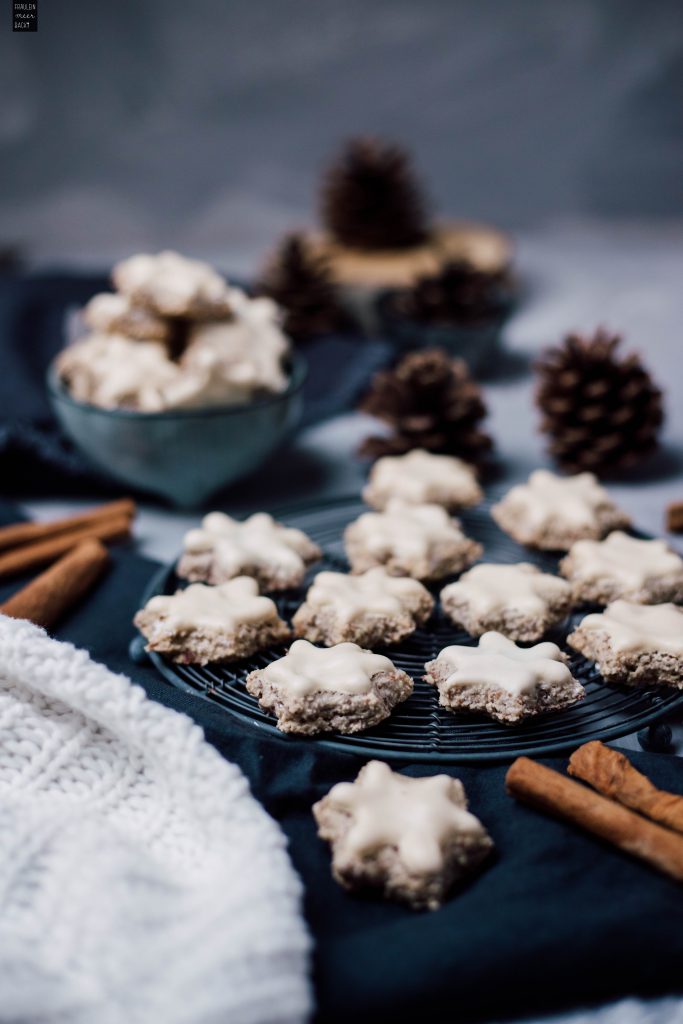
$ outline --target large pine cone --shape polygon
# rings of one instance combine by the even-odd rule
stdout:
[[[283,331],[296,341],[302,343],[319,336],[341,330],[348,326],[347,319],[338,301],[336,290],[325,258],[321,255],[310,251],[301,235],[293,233],[285,236],[257,288],[258,292],[269,296],[284,309]]]
[[[560,346],[547,350],[537,363],[538,383],[535,399],[542,413],[541,430],[550,436],[549,452],[561,467],[572,472],[591,471],[600,476],[609,476],[630,468],[640,462],[657,447],[659,430],[663,420],[662,395],[635,353],[619,359],[620,336],[599,329],[593,336],[569,335]]]
[[[323,183],[321,199],[321,220],[335,240],[348,247],[366,250],[387,250],[413,247],[425,241],[429,232],[426,201],[412,169],[408,154],[401,147],[370,138],[357,138],[349,141],[337,162],[331,166]]]
[[[368,437],[359,450],[360,455],[376,458],[384,455],[402,454],[416,447],[433,452],[456,455],[471,463],[483,463],[492,448],[491,438],[480,429],[480,423],[487,414],[479,386],[472,380],[464,360],[450,358],[445,351],[437,348],[408,353],[394,369],[380,372],[375,375],[369,392],[361,402],[360,408],[388,424],[393,430],[387,437]]]

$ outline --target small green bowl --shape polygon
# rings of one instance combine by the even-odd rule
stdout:
[[[250,474],[283,442],[299,423],[303,408],[302,390],[307,372],[305,361],[297,352],[291,355],[289,383],[285,391],[246,404],[154,413],[102,408],[75,400],[68,392],[53,363],[48,369],[47,384],[51,405],[62,430],[97,468],[123,484],[162,496],[178,507],[199,507],[216,491]]]

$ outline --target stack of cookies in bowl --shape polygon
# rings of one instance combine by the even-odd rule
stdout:
[[[454,639],[425,663],[419,683],[435,687],[442,707],[455,715],[477,713],[512,727],[539,714],[562,711],[583,699],[584,688],[571,672],[570,650],[595,661],[606,683],[633,686],[661,684],[683,689],[683,560],[663,542],[632,537],[629,520],[591,473],[565,478],[540,469],[489,509],[496,526],[530,550],[564,553],[554,573],[523,559],[513,564],[491,563],[481,542],[467,535],[455,513],[481,504],[484,497],[473,469],[456,458],[417,450],[404,455],[377,460],[362,494],[368,509],[347,525],[342,538],[349,571],[314,571],[324,552],[304,533],[259,512],[241,522],[215,511],[188,533],[175,573],[190,585],[175,594],[153,596],[134,619],[151,650],[182,664],[233,663],[268,650],[268,663],[245,673],[244,685],[283,732],[310,735],[328,732],[356,733],[380,723],[412,694],[416,680],[390,659],[390,649],[418,631],[431,632],[435,621],[452,625]],[[586,612],[564,642],[568,616],[582,607]]]
[[[159,495],[179,506],[201,506],[213,492],[254,471],[298,424],[302,411],[302,389],[306,373],[305,363],[282,329],[282,310],[267,297],[251,297],[207,263],[169,251],[153,254],[135,254],[113,266],[112,291],[95,295],[80,313],[86,333],[60,351],[48,371],[48,389],[53,408],[64,431],[94,467],[128,486]]]

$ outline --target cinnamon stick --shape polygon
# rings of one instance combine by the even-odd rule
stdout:
[[[579,747],[570,758],[568,769],[570,774],[581,779],[603,794],[669,828],[683,833],[683,797],[659,789],[644,775],[633,766],[627,757],[596,740]]]
[[[131,522],[130,517],[121,515],[102,519],[52,538],[27,544],[0,555],[0,578],[18,574],[52,562],[84,540],[91,539],[98,539],[102,541],[111,541],[121,539],[129,535]]]
[[[639,815],[557,772],[522,756],[511,765],[506,777],[506,785],[509,793],[523,802],[582,827],[625,852],[639,858],[679,881],[683,881],[683,836],[650,822]]]
[[[41,540],[45,540],[101,520],[124,515],[134,517],[136,510],[135,502],[131,499],[125,498],[105,504],[76,515],[48,522],[39,522],[19,523],[0,528],[0,550]]]
[[[109,552],[98,539],[85,540],[0,606],[0,613],[16,618],[27,619],[45,628],[50,628],[94,585],[104,572],[109,562]]]
[[[683,532],[683,500],[670,503],[667,507],[666,514],[666,527],[669,532]]]

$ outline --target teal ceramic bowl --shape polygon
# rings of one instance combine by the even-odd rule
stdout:
[[[391,337],[400,351],[405,352],[426,348],[435,348],[444,349],[449,355],[463,359],[474,376],[484,375],[498,359],[502,350],[501,325],[497,323],[467,326],[447,325],[423,325],[411,320],[397,321],[391,327],[385,330],[385,336]]]
[[[289,384],[285,391],[244,405],[152,413],[104,409],[74,400],[60,379],[54,364],[48,370],[47,383],[52,408],[64,432],[96,468],[123,484],[158,495],[181,507],[199,507],[216,491],[250,474],[284,441],[300,421],[303,404],[302,388],[306,377],[306,363],[298,353],[291,357]]]
[[[377,300],[377,314],[382,335],[392,340],[400,351],[409,351],[422,348],[443,348],[451,355],[464,359],[474,376],[488,374],[502,353],[502,330],[514,307],[515,300],[512,292],[502,294],[489,319],[479,324],[424,324],[403,315],[396,307],[396,301],[400,294],[396,292],[384,292]]]

